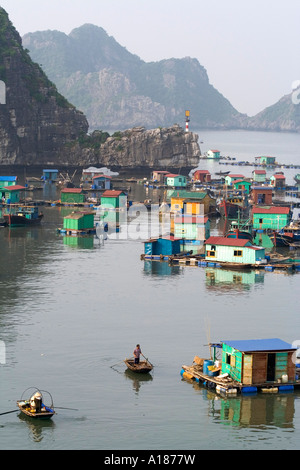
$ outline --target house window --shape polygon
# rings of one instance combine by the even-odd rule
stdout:
[[[263,218],[259,218],[259,223],[262,224],[263,222]]]
[[[226,353],[226,364],[229,365],[234,368],[236,367],[236,358],[235,356],[228,353]]]
[[[214,250],[210,250],[207,252],[207,256],[210,257],[215,257],[216,256],[216,252]]]
[[[243,250],[234,250],[234,256],[237,257],[241,257],[243,252],[241,251]]]

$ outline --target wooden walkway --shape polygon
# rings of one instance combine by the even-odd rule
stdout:
[[[212,376],[204,374],[202,366],[195,364],[189,366],[183,365],[181,371],[181,376],[185,379],[195,381],[202,384],[211,389],[215,389],[217,393],[228,395],[235,395],[239,393],[255,393],[259,392],[266,393],[291,392],[296,388],[300,388],[300,380],[290,381],[288,383],[278,382],[267,382],[256,384],[250,384],[252,385],[245,384],[235,381],[226,374],[218,376]]]

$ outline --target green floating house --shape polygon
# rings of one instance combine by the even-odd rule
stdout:
[[[268,229],[279,230],[290,223],[292,216],[291,211],[289,207],[273,206],[267,206],[263,207],[255,206],[252,208],[253,226],[254,229],[264,230]]]
[[[87,212],[80,211],[76,212],[73,212],[64,218],[63,227],[64,231],[68,232],[72,232],[80,234],[81,233],[90,233],[95,230],[94,217],[94,212]]]
[[[81,204],[85,202],[85,195],[82,189],[80,188],[66,188],[61,190],[61,203],[72,204]]]
[[[259,386],[274,384],[278,385],[282,385],[289,382],[295,383],[295,362],[293,358],[296,348],[290,344],[278,338],[272,338],[270,339],[240,340],[224,341],[218,346],[222,348],[222,363],[221,374],[227,374],[234,380],[244,385]]]
[[[210,236],[205,242],[205,260],[207,262],[231,264],[235,265],[240,264],[241,266],[246,265],[252,266],[266,263],[265,252],[265,248],[252,245],[252,244],[248,239],[236,238],[230,238],[219,236]]]
[[[126,208],[127,206],[127,196],[125,192],[117,190],[105,190],[101,196],[101,206],[104,208],[113,209],[117,209]]]
[[[211,149],[207,151],[206,156],[207,158],[218,159],[220,158],[220,150],[215,149]]]

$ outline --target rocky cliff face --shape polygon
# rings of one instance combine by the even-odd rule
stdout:
[[[133,128],[122,132],[118,132],[108,138],[96,149],[91,146],[83,146],[77,143],[61,156],[60,160],[65,162],[66,165],[76,165],[83,166],[88,164],[127,169],[142,168],[168,169],[175,168],[192,168],[198,165],[201,152],[198,140],[198,135],[191,132],[185,132],[178,124],[168,128],[158,128],[151,130],[147,130],[142,127]]]
[[[56,88],[48,79],[45,74],[37,64],[33,63],[26,51],[22,47],[21,38],[9,20],[6,12],[0,7],[0,78],[3,91],[0,109],[0,164],[4,165],[19,164],[43,164],[57,161],[57,156],[62,146],[74,140],[82,133],[86,133],[88,129],[86,117],[67,101],[63,96],[58,93]]]
[[[130,168],[143,167],[172,168],[193,167],[198,164],[200,153],[197,134],[185,132],[177,125],[167,128],[157,128],[151,131],[141,127],[115,133],[112,137],[106,132],[98,131],[88,134],[88,123],[85,115],[68,102],[57,90],[55,86],[47,77],[38,64],[34,63],[22,46],[21,38],[9,20],[6,12],[0,7],[0,86],[0,134],[0,165],[75,166],[97,165]],[[102,71],[102,82],[106,82],[105,71]],[[126,88],[126,82],[120,91],[121,95]],[[110,60],[114,57],[109,54]]]

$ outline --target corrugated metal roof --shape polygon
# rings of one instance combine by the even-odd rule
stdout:
[[[253,213],[272,214],[287,214],[290,212],[290,208],[288,207],[284,207],[278,206],[280,207],[273,206],[269,206],[271,207],[261,207],[263,208],[257,207],[253,207],[252,212]]]
[[[60,192],[65,193],[81,193],[83,190],[80,188],[65,188]]]
[[[106,190],[102,195],[102,197],[116,197],[124,193],[122,191],[112,190]]]
[[[223,341],[221,342],[233,348],[243,352],[265,351],[292,350],[296,350],[297,348],[286,342],[280,339],[276,338],[269,339],[265,339],[243,340]]]
[[[27,189],[23,186],[19,185],[14,185],[10,186],[7,186],[2,189],[9,191],[21,190],[23,190]]]
[[[17,180],[17,176],[0,176],[0,181],[15,181]]]
[[[210,236],[205,242],[205,244],[217,245],[232,246],[244,246],[250,243],[248,239],[229,238],[218,236]]]

